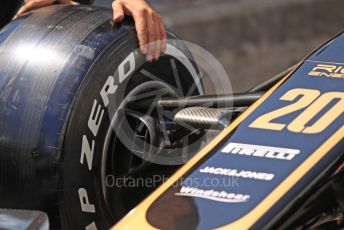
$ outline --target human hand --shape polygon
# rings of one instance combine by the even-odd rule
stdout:
[[[17,13],[13,19],[14,19],[22,15],[23,14],[33,10],[37,9],[50,5],[54,4],[56,2],[64,4],[76,4],[76,3],[70,0],[57,0],[59,1],[53,0],[25,0],[25,4],[19,9]]]
[[[161,16],[148,5],[145,0],[116,0],[112,3],[113,13],[113,18],[114,22],[121,22],[125,15],[131,15],[134,19],[140,47],[142,53],[146,55],[146,60],[150,62],[154,59],[157,60],[162,52],[164,52],[166,48],[166,34]]]

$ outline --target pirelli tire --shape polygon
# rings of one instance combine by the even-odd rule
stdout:
[[[178,83],[182,88],[182,92],[186,92],[193,88],[191,95],[202,94],[202,88],[198,77],[197,70],[187,49],[172,33],[167,31],[169,41],[166,52],[158,61],[146,63],[144,57],[138,49],[138,44],[132,20],[128,17],[121,25],[114,25],[111,21],[112,10],[89,6],[68,6],[56,5],[27,14],[6,26],[0,34],[0,206],[4,208],[33,209],[47,211],[54,228],[59,226],[61,220],[63,229],[107,229],[128,211],[121,208],[126,200],[119,197],[114,199],[118,204],[112,204],[113,208],[109,208],[104,196],[104,170],[102,171],[104,144],[111,127],[112,116],[126,95],[139,86],[146,85],[148,90],[152,87],[176,87]],[[173,71],[174,67],[178,68],[181,85],[176,80]],[[143,69],[152,76],[141,74]]]

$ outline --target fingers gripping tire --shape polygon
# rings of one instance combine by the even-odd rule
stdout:
[[[123,155],[128,146],[114,145],[109,154],[109,143],[111,130],[117,126],[112,123],[126,97],[143,85],[144,91],[160,90],[165,87],[170,96],[183,94],[194,95],[202,93],[202,88],[197,70],[187,49],[172,33],[168,32],[169,41],[166,52],[157,62],[146,63],[143,55],[139,52],[134,28],[131,20],[127,19],[123,24],[113,27],[110,10],[88,6],[52,6],[24,16],[9,24],[0,34],[2,41],[0,45],[0,104],[0,187],[1,207],[10,208],[38,209],[47,211],[54,225],[58,225],[57,216],[61,219],[64,228],[75,229],[107,229],[127,212],[128,207],[122,208],[131,202],[131,206],[138,202],[122,197],[124,191],[116,192],[114,196],[109,195],[104,182],[108,167],[113,168],[120,176],[133,169],[123,170],[123,165],[127,164],[129,156]]]

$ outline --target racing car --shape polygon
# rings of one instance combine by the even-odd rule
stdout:
[[[73,6],[55,5],[26,14],[5,26],[0,34],[0,209],[42,210],[48,214],[51,228],[74,229],[108,229],[115,225],[114,229],[210,229],[217,228],[234,229],[289,228],[308,229],[339,229],[343,227],[343,193],[344,79],[343,57],[344,35],[340,33],[296,65],[247,92],[235,94],[228,88],[228,94],[205,94],[204,75],[188,45],[167,29],[168,41],[166,51],[158,61],[147,62],[139,49],[132,19],[127,17],[122,24],[113,24],[110,9],[85,5]]]

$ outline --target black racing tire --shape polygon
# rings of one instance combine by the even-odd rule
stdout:
[[[195,95],[203,93],[196,65],[184,44],[171,33],[167,31],[169,41],[167,52],[157,61],[148,64],[138,48],[133,21],[128,17],[122,24],[113,26],[111,19],[112,12],[107,9],[89,6],[58,6],[49,7],[27,14],[11,23],[0,33],[0,195],[1,199],[0,208],[33,209],[47,211],[54,227],[60,227],[60,220],[64,229],[108,229],[141,199],[153,189],[144,189],[139,196],[132,201],[130,197],[125,197],[127,190],[119,191],[108,201],[104,186],[104,179],[109,155],[104,158],[104,150],[108,151],[109,134],[113,128],[112,122],[124,98],[136,89],[143,85],[149,90],[154,87],[181,88],[175,95]],[[142,161],[145,165],[146,173],[153,175],[163,168],[159,165]],[[116,155],[122,152],[115,147],[114,151],[115,170],[126,162],[126,157]],[[180,72],[176,81],[173,68],[177,68]],[[168,170],[174,171],[175,166],[163,166]],[[154,77],[143,74],[142,70],[152,73]],[[131,64],[136,63],[133,70]],[[174,67],[170,66],[173,60]]]

